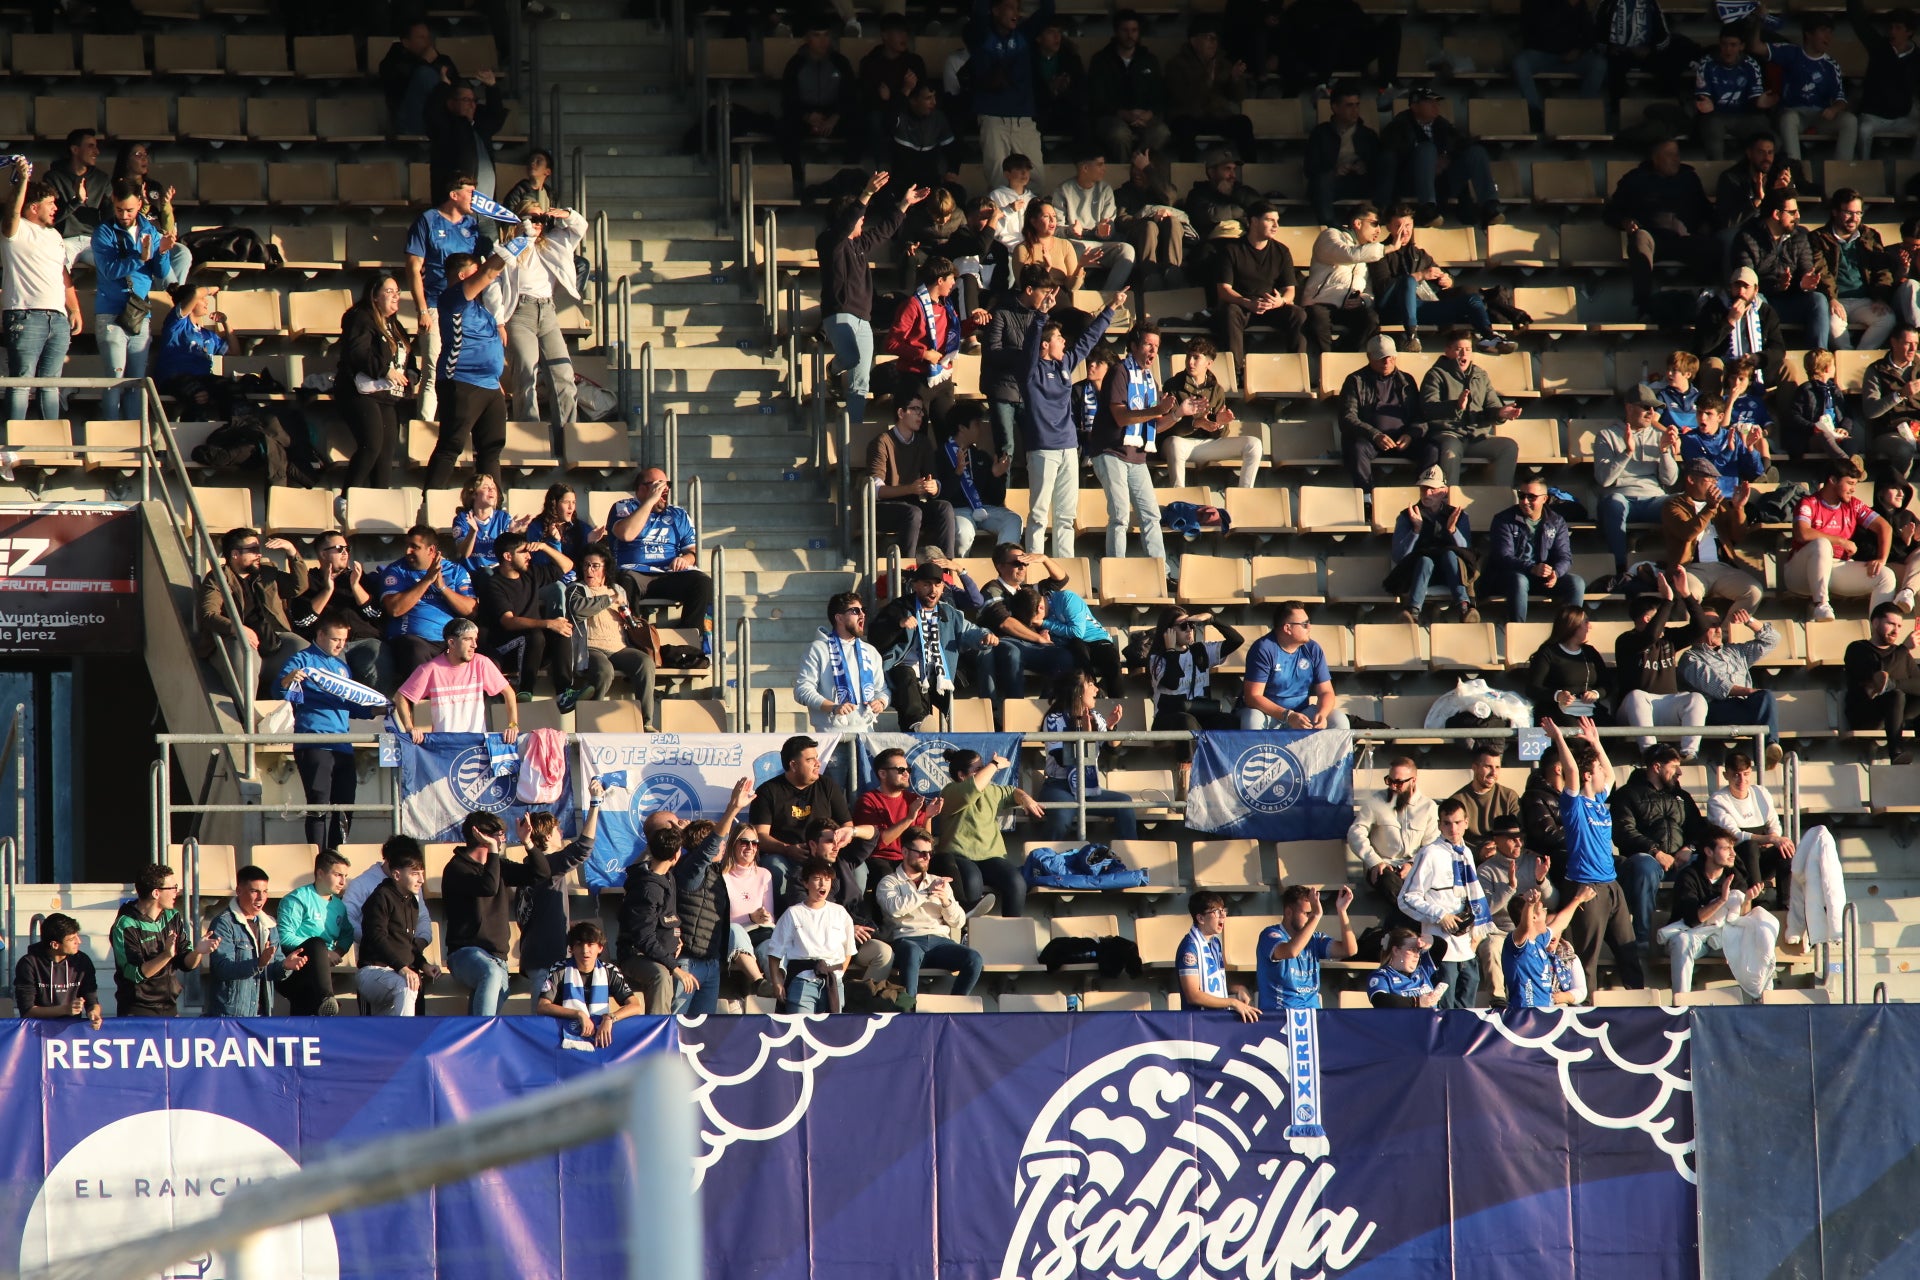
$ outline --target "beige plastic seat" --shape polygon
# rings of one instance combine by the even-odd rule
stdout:
[[[1068,1008],[1067,997],[1065,992],[1053,991],[1036,993],[1005,993],[996,998],[997,1011],[1001,1013],[1066,1013]],[[928,997],[918,997],[916,1009],[925,1009]]]
[[[1354,628],[1355,660],[1362,670],[1419,670],[1428,667],[1420,627],[1410,623],[1357,624]]]
[[[1247,602],[1249,595],[1247,580],[1247,563],[1242,559],[1217,556],[1183,554],[1180,558],[1181,569],[1176,596],[1181,605],[1228,605]]]
[[[1319,584],[1319,565],[1315,558],[1300,556],[1255,556],[1251,563],[1251,596],[1253,603],[1262,605],[1293,600],[1311,603],[1325,600]]]
[[[1289,532],[1294,528],[1289,491],[1284,488],[1251,488],[1229,487],[1224,492],[1224,508],[1236,533],[1268,533]]]
[[[1171,968],[1180,942],[1192,928],[1191,918],[1184,912],[1139,917],[1134,923],[1135,942],[1144,966],[1151,968]]]
[[[1338,840],[1284,841],[1274,845],[1280,885],[1313,884],[1334,888],[1348,881],[1347,850],[1343,841]]]
[[[1138,606],[1173,604],[1173,598],[1167,594],[1164,570],[1161,560],[1142,556],[1125,557],[1101,557],[1099,603],[1106,605],[1124,604]]]
[[[1323,485],[1303,485],[1298,492],[1295,507],[1297,528],[1304,533],[1364,533],[1370,528],[1361,490]]]
[[[585,700],[576,704],[574,714],[576,731],[583,733],[640,733],[644,731],[644,714],[638,702],[630,700]]]
[[[658,702],[659,726],[661,732],[680,733],[727,733],[728,714],[726,706],[721,700],[705,698],[664,698]]]
[[[1260,848],[1257,841],[1238,839],[1196,840],[1191,847],[1193,882],[1196,888],[1251,892],[1265,888],[1267,883],[1261,864]]]
[[[971,918],[968,924],[966,939],[969,946],[982,954],[983,971],[1005,973],[1038,970],[1037,958],[1039,950],[1039,923],[1029,917],[1004,918],[990,915],[980,915]]]
[[[332,492],[324,488],[312,489],[289,486],[273,486],[268,489],[268,527],[276,533],[318,534],[336,529]]]

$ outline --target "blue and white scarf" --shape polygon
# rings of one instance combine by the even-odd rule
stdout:
[[[1076,425],[1080,435],[1085,436],[1091,431],[1097,419],[1099,406],[1100,389],[1089,379],[1076,384],[1073,390]]]
[[[606,963],[596,963],[590,978],[585,976],[571,963],[567,963],[559,973],[554,986],[555,997],[551,1003],[570,1010],[587,1013],[596,1023],[605,1016],[611,1003]],[[590,1038],[581,1036],[575,1024],[563,1023],[562,1047],[579,1050],[591,1050],[596,1047]]]
[[[1130,354],[1123,358],[1122,365],[1127,381],[1127,406],[1129,410],[1138,411],[1151,408],[1158,402],[1157,387],[1152,368],[1137,366]],[[1157,433],[1157,422],[1152,418],[1126,426],[1122,442],[1126,447],[1147,450],[1152,449]]]
[[[951,440],[945,446],[946,454],[950,464],[958,477],[968,511],[981,512],[986,505],[981,499],[971,473],[971,450],[963,451],[957,440]]]
[[[1227,981],[1222,940],[1218,937],[1207,937],[1197,925],[1185,937],[1175,966],[1180,973],[1191,973],[1199,979],[1201,989],[1205,994],[1222,997],[1227,995]]]
[[[857,639],[849,642],[840,638],[827,627],[819,629],[826,640],[836,703],[864,706],[878,698],[878,672],[869,669],[865,654],[866,646]],[[854,666],[859,678],[858,697],[849,674],[845,650],[850,642],[854,648]]]
[[[1089,764],[1076,768],[1078,744],[1059,741],[1045,742],[1044,774],[1049,781],[1065,782],[1074,796],[1098,791],[1100,786],[1096,752],[1089,755]],[[1066,713],[1051,709],[1042,720],[1041,733],[1071,731],[1073,726]],[[1096,711],[1089,715],[1092,730],[1103,731],[1108,728],[1105,718]]]
[[[928,287],[922,284],[915,292],[914,296],[919,305],[927,331],[927,345],[938,350],[944,356],[956,351],[960,343],[958,311],[949,300],[942,299],[938,305],[945,312],[947,323],[944,336],[937,336],[935,304]],[[926,380],[928,386],[935,386],[951,376],[951,367],[943,363],[931,365]]]
[[[374,688],[318,667],[307,667],[305,680],[284,690],[284,700],[295,705],[304,701],[303,688],[313,688],[351,706],[380,707],[388,704],[389,698]]]
[[[1758,356],[1762,349],[1760,310],[1765,301],[1757,293],[1740,322],[1733,327],[1730,340],[1730,355],[1736,359],[1746,356]]]
[[[1453,880],[1455,887],[1463,890],[1466,898],[1466,908],[1471,914],[1473,926],[1477,928],[1490,927],[1491,918],[1483,887],[1478,876],[1475,861],[1464,845],[1450,846],[1452,854]]]

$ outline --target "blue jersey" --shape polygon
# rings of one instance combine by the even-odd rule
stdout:
[[[1693,68],[1695,96],[1709,98],[1717,112],[1746,113],[1756,109],[1756,102],[1765,92],[1762,70],[1752,57],[1743,56],[1732,66],[1727,66],[1716,57],[1708,56],[1696,61]]]
[[[1438,971],[1430,953],[1422,951],[1417,968],[1411,973],[1405,973],[1384,963],[1370,976],[1367,988],[1369,996],[1390,995],[1419,999],[1435,989],[1433,979]]]
[[[430,307],[435,305],[446,287],[445,260],[457,252],[474,253],[477,243],[479,220],[470,216],[458,222],[449,220],[434,207],[419,215],[410,230],[405,253],[422,258],[423,293]]]
[[[461,282],[454,282],[441,293],[438,309],[438,319],[442,348],[436,374],[440,381],[456,381],[497,391],[505,365],[505,351],[497,319],[479,298],[467,299]]]
[[[1175,964],[1177,976],[1196,976],[1203,993],[1225,998],[1228,993],[1222,939],[1217,936],[1209,938],[1196,926],[1182,940],[1176,952]]]
[[[1284,926],[1275,924],[1263,930],[1259,937],[1257,962],[1258,1006],[1262,1012],[1280,1012],[1286,1009],[1317,1009],[1322,1007],[1319,991],[1321,978],[1320,963],[1329,953],[1333,940],[1326,935],[1317,933],[1309,940],[1299,957],[1272,960],[1273,949],[1278,945],[1293,940]]]
[[[447,609],[438,591],[430,587],[408,613],[389,620],[387,638],[414,637],[434,641],[443,640],[445,626],[457,616]],[[408,591],[427,575],[428,570],[415,570],[402,559],[388,566],[381,576],[380,595],[383,601],[387,596]],[[449,590],[472,599],[473,593],[468,571],[456,561],[442,560],[442,583]]]
[[[491,569],[500,562],[493,549],[497,540],[509,531],[512,517],[504,510],[496,510],[480,524],[471,555],[463,562],[469,570],[484,568]],[[455,514],[453,525],[453,534],[456,542],[464,542],[469,532],[474,526],[474,518],[463,508]]]
[[[1590,798],[1581,792],[1562,791],[1560,799],[1560,812],[1568,856],[1566,879],[1573,884],[1599,884],[1615,882],[1613,823],[1609,802],[1610,789]]]
[[[1521,947],[1511,935],[1504,942],[1501,959],[1505,980],[1509,1008],[1547,1009],[1552,1007],[1556,981],[1551,955],[1553,936],[1543,931]]]
[[[1739,431],[1725,427],[1711,435],[1698,431],[1689,432],[1681,437],[1681,465],[1696,458],[1704,458],[1711,462],[1720,473],[1718,484],[1722,496],[1730,497],[1740,480],[1756,481],[1767,471],[1768,464],[1755,449],[1751,448]]]
[[[685,510],[676,506],[656,506],[643,526],[638,539],[621,540],[611,531],[618,522],[635,514],[639,508],[638,498],[626,498],[615,504],[608,515],[609,538],[619,568],[643,574],[667,573],[670,563],[680,555],[694,550],[696,543],[695,531]]]
[[[1246,683],[1265,683],[1264,697],[1289,710],[1305,710],[1316,685],[1330,682],[1330,672],[1324,652],[1316,641],[1307,641],[1294,654],[1288,655],[1271,636],[1267,635],[1256,641],[1250,649],[1244,679]]]
[[[1803,107],[1824,109],[1836,103],[1847,101],[1839,64],[1829,55],[1811,55],[1800,44],[1780,43],[1768,45],[1770,59],[1783,70],[1780,104],[1783,108]]]
[[[1662,422],[1683,433],[1694,430],[1698,425],[1698,414],[1697,407],[1700,394],[1697,386],[1689,386],[1685,392],[1674,389],[1664,379],[1650,385],[1660,403],[1660,417]]]

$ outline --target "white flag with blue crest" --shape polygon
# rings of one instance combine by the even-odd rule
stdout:
[[[1353,734],[1349,731],[1328,729],[1315,731],[1207,732],[1197,734],[1185,817],[1188,828],[1234,838],[1285,841],[1344,838],[1353,816],[1352,766]]]

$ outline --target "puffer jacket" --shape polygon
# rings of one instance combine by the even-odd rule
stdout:
[[[1694,799],[1682,788],[1655,788],[1647,768],[1636,769],[1628,783],[1614,790],[1611,801],[1616,846],[1622,856],[1658,851],[1670,854],[1699,841],[1706,822]]]

